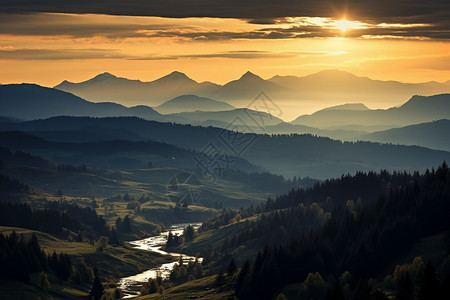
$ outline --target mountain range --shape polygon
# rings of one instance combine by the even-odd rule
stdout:
[[[256,124],[260,126],[277,124],[284,121],[280,119],[263,112],[258,112],[248,109],[237,109],[226,103],[190,95],[183,96],[172,99],[162,105],[163,110],[181,111],[186,107],[201,108],[203,104],[212,111],[197,111],[177,113],[162,115],[149,106],[141,105],[130,107],[126,107],[117,103],[107,102],[94,103],[83,99],[70,93],[54,89],[31,84],[0,85],[0,105],[2,109],[1,113],[3,117],[30,120],[64,115],[71,116],[109,117],[114,116],[133,116],[149,120],[201,125],[205,122],[211,121],[227,126],[239,117],[245,124]],[[257,118],[264,121],[253,121]],[[214,110],[226,109],[220,112]],[[30,108],[24,111],[24,107]]]
[[[424,146],[435,149],[450,150],[445,143],[441,142],[442,134],[432,135],[426,138],[420,138],[419,134],[412,134],[412,130],[416,129],[420,132],[429,132],[431,127],[437,133],[446,132],[446,122],[436,122],[431,125],[421,124],[443,119],[450,119],[450,94],[444,94],[427,97],[415,96],[400,106],[387,109],[372,110],[361,103],[350,103],[329,107],[309,115],[300,116],[290,124],[266,112],[234,107],[226,103],[193,95],[184,95],[170,100],[155,109],[170,111],[183,111],[178,113],[162,114],[150,107],[141,105],[128,108],[122,105],[110,102],[100,103],[89,102],[72,94],[55,89],[28,84],[13,85],[0,85],[0,104],[3,114],[0,123],[9,123],[64,115],[73,116],[108,117],[114,116],[119,117],[132,116],[154,121],[217,127],[248,132],[274,134],[310,134],[350,141],[363,140]],[[74,141],[85,140],[89,136],[91,141],[124,136],[116,131],[105,133],[101,129],[93,127],[88,131],[77,136],[72,134]],[[128,139],[139,140],[140,136],[133,132],[128,132]],[[384,133],[370,134],[371,132],[390,130]],[[400,127],[416,125],[403,131]],[[41,134],[45,137],[52,137],[53,133]],[[405,135],[405,139],[400,138],[400,134],[393,132],[401,132]],[[212,111],[199,111],[205,107]],[[23,107],[31,108],[24,111]],[[392,128],[400,128],[395,131]]]
[[[198,82],[190,78],[186,74],[176,71],[154,81],[146,82],[117,77],[109,73],[100,74],[89,80],[77,83],[63,81],[54,88],[72,93],[89,101],[116,102],[127,106],[142,104],[152,106],[160,105],[164,102],[182,95],[194,95],[227,102],[236,106],[246,107],[260,92],[264,92],[285,111],[285,115],[290,116],[291,107],[295,107],[300,111],[310,111],[312,106],[324,107],[353,102],[362,102],[371,107],[394,107],[415,94],[428,95],[450,92],[450,81],[442,83],[435,82],[417,83],[403,83],[395,81],[385,81],[375,80],[365,77],[359,77],[347,72],[332,70],[326,70],[303,77],[291,76],[275,76],[266,80],[248,71],[238,79],[222,85],[215,84],[210,82]]]
[[[175,71],[163,77],[151,82],[143,82],[139,80],[132,80],[124,78],[120,78],[106,72],[98,75],[84,82],[76,83],[65,81],[54,87],[57,89],[69,92],[88,100],[99,102],[107,102],[112,101],[121,103],[125,105],[136,105],[143,104],[151,106],[155,106],[179,96],[192,94],[202,96],[207,92],[214,92],[219,86],[215,84],[208,82],[199,83],[189,78],[183,73]]]

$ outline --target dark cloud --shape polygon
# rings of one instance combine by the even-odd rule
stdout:
[[[76,1],[54,0],[0,0],[0,4],[3,12],[14,13],[47,12],[70,13],[93,13],[117,15],[178,17],[213,17],[247,19],[266,23],[273,19],[289,16],[303,16],[340,17],[345,14],[358,19],[371,20],[378,22],[392,22],[401,20],[405,18],[413,18],[415,22],[438,21],[448,19],[450,12],[450,1],[446,0],[326,0],[319,1],[303,0],[213,0],[153,0],[149,1],[135,0],[124,1],[120,0],[80,0]]]
[[[210,41],[238,39],[282,39],[338,37],[361,38],[418,38],[444,40],[450,39],[450,0],[433,0],[429,1],[407,0],[313,1],[291,1],[285,0],[276,2],[264,0],[256,1],[226,1],[187,0],[181,1],[170,0],[163,2],[157,1],[129,1],[125,4],[116,0],[104,1],[89,1],[83,0],[69,4],[65,1],[52,1],[10,0],[0,0],[3,12],[0,16],[0,34],[18,35],[65,36],[76,38],[103,37],[110,39],[158,37]],[[109,20],[109,22],[96,22],[82,15],[50,14],[31,13],[32,12],[44,12],[93,13],[179,17],[195,16],[226,17],[244,18],[248,23],[261,25],[260,30],[250,26],[247,30],[237,32],[219,28],[212,30],[183,24],[167,19],[165,23],[157,22],[152,23],[151,19],[139,20],[133,22]],[[294,16],[317,16],[338,19],[345,14],[367,24],[366,28],[348,30],[344,33],[336,28],[298,23]],[[379,23],[400,24],[427,24],[427,26],[405,27],[400,26],[380,27]]]

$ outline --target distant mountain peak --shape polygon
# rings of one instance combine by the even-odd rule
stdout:
[[[104,73],[99,74],[93,78],[91,79],[94,80],[102,80],[110,79],[114,79],[118,78],[114,75],[108,72],[104,72]]]
[[[362,103],[345,103],[347,104],[343,104],[325,108],[326,109],[322,109],[322,111],[329,110],[345,110],[362,111],[369,110],[369,108],[365,105]]]
[[[161,78],[162,79],[179,80],[187,80],[194,81],[190,78],[184,73],[177,71],[173,71],[173,72]]]
[[[249,71],[246,72],[246,73],[241,76],[239,80],[250,80],[248,79],[252,80],[256,79],[259,80],[263,80],[262,78],[255,74]]]

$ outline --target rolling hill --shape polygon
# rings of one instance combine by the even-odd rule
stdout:
[[[42,131],[53,131],[55,140],[59,137],[63,140],[67,140],[69,130],[75,132],[79,137],[81,132],[86,132],[88,126],[95,126],[103,129],[105,133],[119,129],[130,132],[145,139],[166,143],[193,150],[203,151],[212,145],[221,153],[241,157],[245,160],[272,173],[281,174],[291,177],[295,176],[310,177],[321,179],[340,176],[344,173],[384,169],[393,170],[423,170],[432,166],[436,166],[446,160],[450,160],[450,152],[432,150],[415,146],[403,146],[373,143],[369,142],[345,142],[308,135],[296,135],[238,134],[234,132],[212,127],[205,127],[148,121],[132,117],[116,118],[57,117],[49,119],[20,123],[0,124],[0,130],[19,130],[32,133]],[[118,142],[119,146],[131,149],[141,144],[127,142],[122,144]],[[232,167],[238,167],[239,161],[234,161]],[[142,147],[150,147],[151,144],[142,144]],[[140,158],[133,154],[133,159]],[[146,159],[150,160],[147,154]]]

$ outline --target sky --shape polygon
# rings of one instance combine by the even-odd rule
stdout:
[[[198,81],[210,81],[221,84],[238,78],[248,70],[266,79],[276,75],[293,75],[302,76],[327,69],[337,69],[376,79],[407,82],[450,81],[450,0],[417,1],[413,0],[306,1],[302,0],[259,1],[229,0],[164,0],[142,1],[94,0],[64,1],[0,0],[0,84],[29,82],[52,87],[64,80],[78,82],[86,80],[100,73],[109,72],[121,77],[150,81],[177,70]]]

